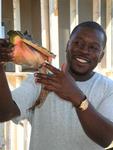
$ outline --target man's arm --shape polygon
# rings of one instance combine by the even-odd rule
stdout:
[[[84,130],[88,137],[90,138],[98,144],[105,148],[109,146],[113,140],[113,122],[112,122],[105,118],[95,110],[91,104],[89,104],[88,108],[86,108],[88,109],[82,112],[81,110],[77,109],[76,109],[79,119]]]
[[[8,121],[8,120],[12,119],[12,118],[17,116],[21,114],[20,113],[19,109],[13,100],[11,94],[8,84],[5,73],[4,68],[2,64],[0,64],[0,122]]]

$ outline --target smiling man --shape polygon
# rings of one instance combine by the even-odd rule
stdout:
[[[67,57],[68,63],[70,67],[71,72],[76,72],[75,75],[76,77],[78,73],[78,77],[79,79],[79,75],[83,75],[82,78],[84,77],[84,79],[81,79],[81,76],[80,79],[81,80],[87,80],[87,77],[85,78],[85,75],[88,76],[88,80],[94,73],[93,70],[101,60],[104,54],[104,50],[106,42],[106,36],[103,30],[102,29],[100,30],[97,24],[91,26],[89,22],[89,25],[85,23],[86,24],[80,25],[74,29],[71,35],[70,39],[68,43],[67,50]],[[94,30],[93,28],[94,26]]]
[[[24,81],[20,87],[16,89],[11,93],[8,87],[3,68],[1,63],[0,74],[0,103],[1,101],[0,110],[0,120],[4,121],[12,119],[17,123],[21,120],[25,118],[29,120],[32,126],[30,148],[30,150],[86,150],[102,150],[105,148],[110,146],[113,140],[113,81],[110,79],[94,71],[94,70],[97,65],[101,60],[104,54],[104,50],[106,43],[106,35],[102,27],[95,22],[89,21],[88,22],[84,22],[75,27],[70,36],[70,38],[67,44],[67,48],[66,52],[67,58],[67,63],[66,68],[58,69],[53,66],[49,64],[44,64],[43,66],[51,71],[52,75],[43,74],[36,72],[34,78],[32,75],[25,81]],[[29,109],[34,105],[35,101],[40,94],[41,84],[43,84],[45,90],[50,91],[46,99],[41,108],[38,108],[36,104],[34,109]],[[1,51],[6,46],[0,46]],[[3,60],[4,56],[3,58],[2,53],[0,59]],[[5,54],[8,58],[10,55]]]

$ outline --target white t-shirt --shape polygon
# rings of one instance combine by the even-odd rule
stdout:
[[[73,108],[71,103],[60,98],[55,94],[53,92],[49,93],[44,103],[41,108],[35,108],[34,112],[30,112],[28,109],[33,105],[40,92],[41,87],[40,84],[35,84],[34,79],[32,75],[30,75],[30,76],[27,80],[23,82],[21,86],[13,91],[12,94],[14,100],[18,106],[21,112],[21,116],[14,119],[16,123],[23,119],[27,118],[31,122],[32,128],[31,135],[30,150],[103,150],[103,148],[98,145],[91,140],[87,136],[84,132],[77,116],[75,108]],[[96,74],[90,79],[86,81],[82,82],[77,82],[77,84],[87,97],[88,99],[91,103],[96,109],[99,112],[110,120],[113,121],[113,81],[102,75],[98,73],[94,73]]]

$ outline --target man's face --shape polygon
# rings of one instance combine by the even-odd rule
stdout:
[[[104,52],[103,51],[103,44],[104,38],[103,33],[97,30],[94,30],[90,28],[83,27],[79,27],[77,31],[72,35],[68,43],[67,48],[67,60],[69,67],[73,73],[80,75],[90,74],[92,71],[97,65],[101,60],[103,56]]]

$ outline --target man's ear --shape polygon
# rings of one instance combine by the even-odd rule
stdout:
[[[102,51],[102,53],[100,55],[99,61],[100,63],[104,55],[104,51]]]

